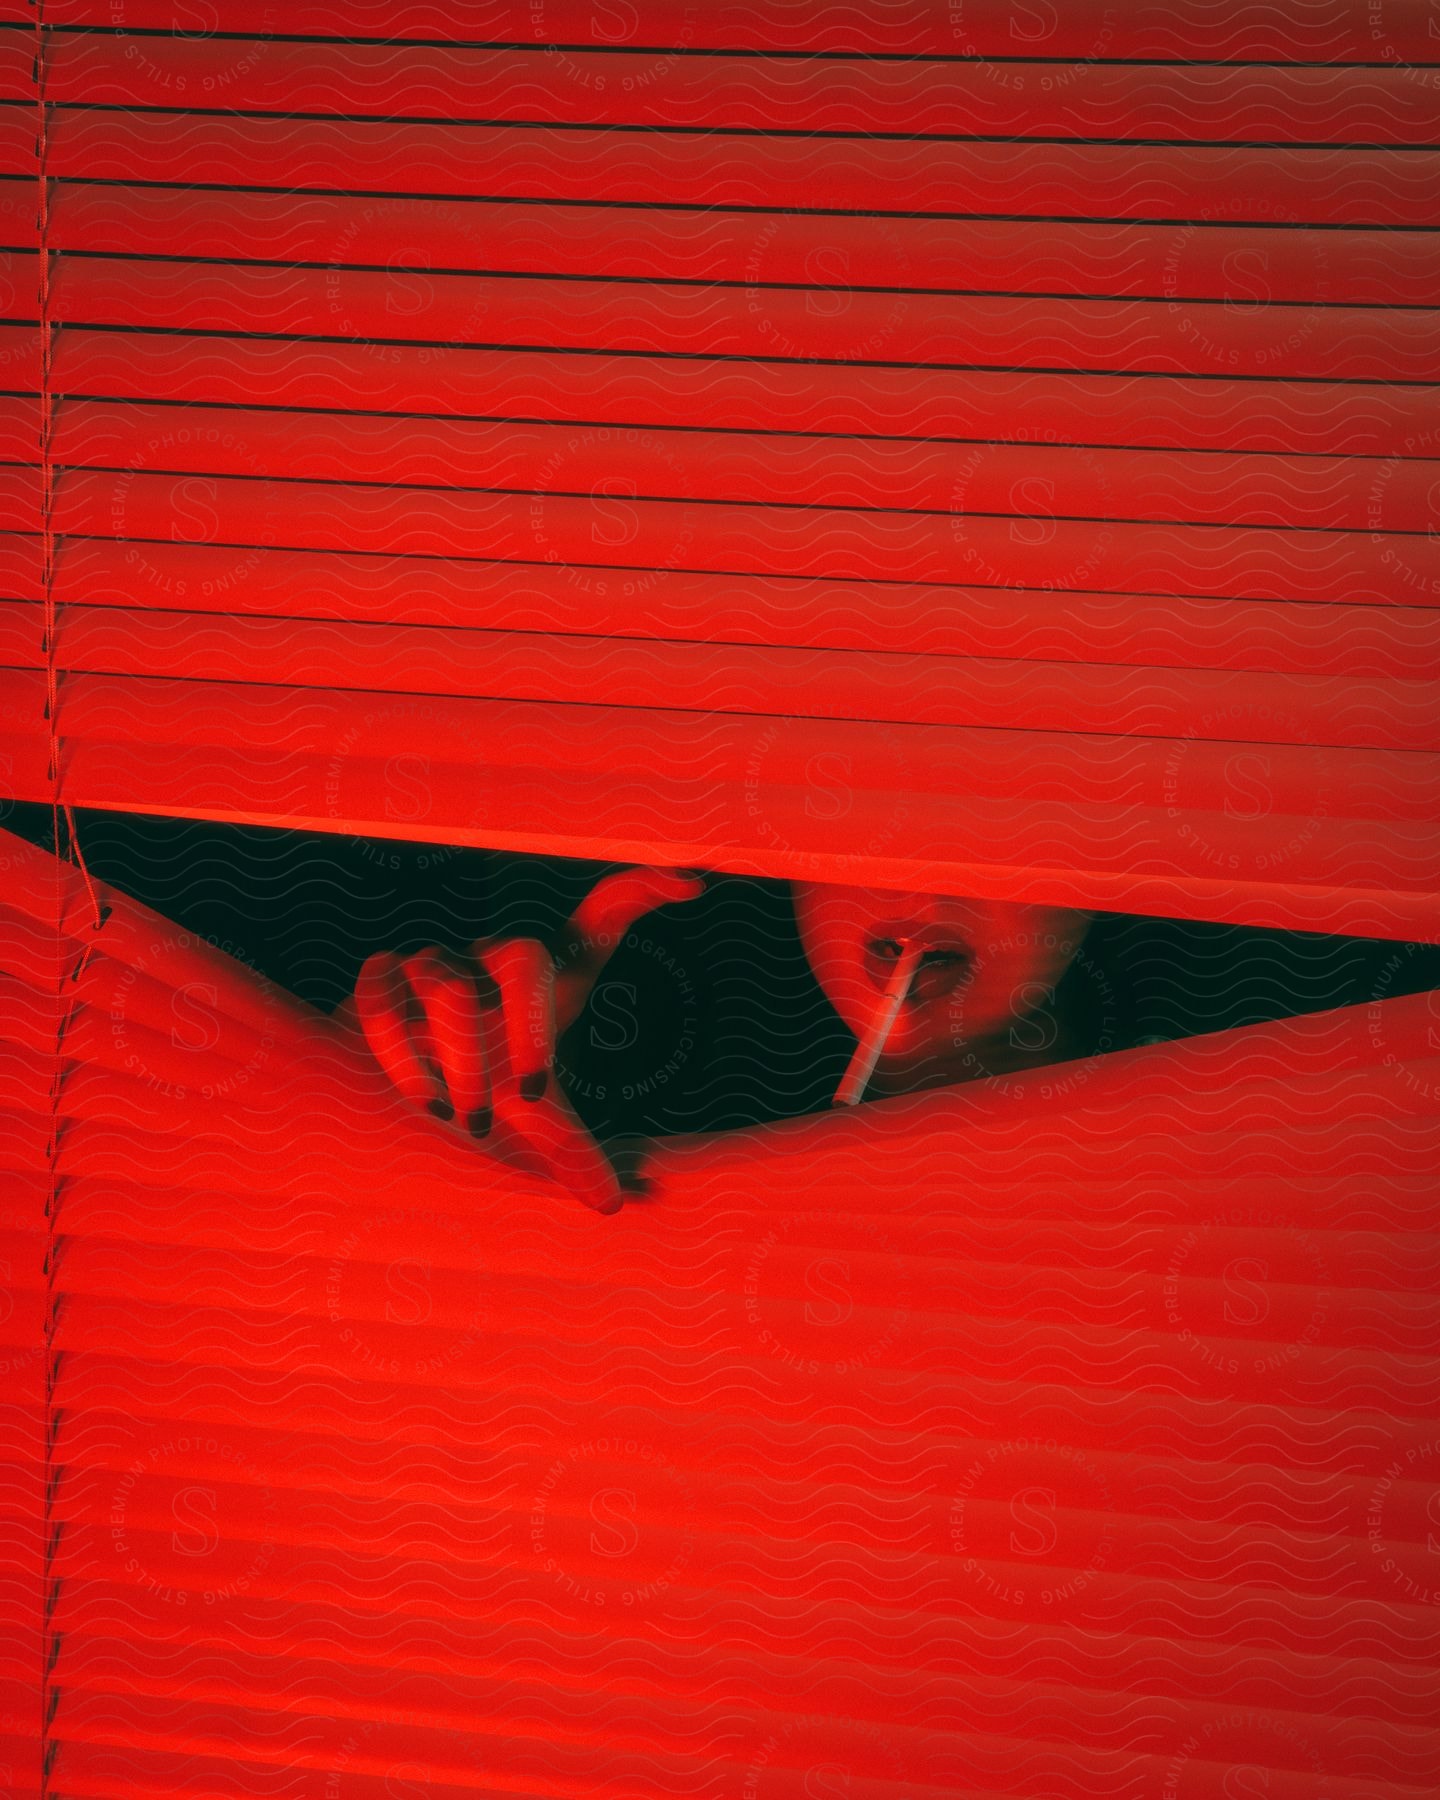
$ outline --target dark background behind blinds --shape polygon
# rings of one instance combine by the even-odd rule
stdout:
[[[434,845],[84,810],[76,814],[81,849],[91,873],[220,946],[291,991],[328,1011],[349,995],[362,960],[377,950],[412,951],[432,942],[463,950],[479,935],[549,935],[610,865]],[[719,875],[702,899],[650,915],[611,961],[587,1008],[560,1044],[560,1074],[581,1116],[599,1135],[731,1128],[822,1108],[832,1096],[854,1043],[811,975],[798,940],[787,883]],[[1440,985],[1440,947],[1108,914],[1096,920],[1063,997],[1098,1047],[1122,1048],[1148,1037],[1173,1038]],[[48,806],[0,803],[0,825],[49,847],[53,820]]]

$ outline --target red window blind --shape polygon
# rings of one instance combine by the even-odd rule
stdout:
[[[289,18],[212,6],[196,37],[168,10],[77,4],[7,32],[11,286],[4,610],[5,749],[23,794],[41,795],[53,755],[72,802],[670,861],[1413,938],[1433,929],[1435,787],[1435,64],[1423,9],[1335,5],[1280,23],[1259,9],[1125,12],[913,7],[827,22],[807,8],[415,9],[317,8]],[[403,817],[384,775],[399,753],[428,759],[427,800]],[[854,799],[843,843],[815,791],[837,773]],[[34,224],[36,118],[43,120],[46,205]],[[57,746],[34,723],[53,683]]]
[[[649,1153],[650,1201],[602,1221],[480,1154],[457,1130],[401,1108],[355,1039],[171,923],[7,836],[3,1080],[6,1246],[30,1276],[4,1329],[20,1483],[50,1492],[21,1645],[49,1664],[48,1791],[79,1794],[764,1795],[1232,1795],[1243,1791],[1419,1800],[1436,1769],[1434,1592],[1436,997],[1398,998],[711,1139],[668,1139]],[[49,1283],[40,1276],[55,1129],[61,1177]],[[52,1306],[50,1406],[27,1325]],[[39,1793],[35,1748],[12,1729],[16,1793]],[[59,1093],[49,1083],[57,1012],[66,1020]]]
[[[1271,6],[585,6],[49,0],[1,9],[0,210],[8,323],[0,327],[0,771],[21,798],[1417,939],[1435,936],[1437,57],[1429,10],[1392,0]],[[357,1042],[145,910],[7,837],[0,928],[6,1236],[14,1302],[0,1323],[10,1636],[0,1664],[0,1789],[28,1796],[775,1796],[1417,1800],[1435,1787],[1435,1014],[1431,995],[1213,1037],[649,1154],[653,1203],[598,1222],[393,1102]]]

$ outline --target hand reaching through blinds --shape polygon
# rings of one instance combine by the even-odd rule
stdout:
[[[555,1041],[578,1016],[610,957],[640,917],[657,907],[694,898],[704,890],[701,878],[671,869],[637,867],[606,877],[586,897],[551,949],[534,938],[481,938],[463,955],[433,946],[408,956],[381,952],[363,964],[350,1008],[376,1059],[404,1099],[480,1139],[507,1159],[534,1166],[602,1213],[619,1209],[622,1194],[609,1160],[571,1107],[555,1071]],[[863,1047],[876,1022],[901,944],[913,945],[914,971],[888,1009],[884,1035],[846,1098],[901,1093],[1056,1060],[1069,1055],[1060,1022],[1043,1015],[1086,930],[1087,916],[1058,909],[801,883],[794,895],[806,960],[832,1005]]]
[[[703,879],[668,869],[636,867],[604,878],[581,902],[553,952],[535,938],[479,938],[465,955],[432,946],[406,957],[387,952],[370,957],[361,969],[352,1001],[347,1004],[382,1069],[405,1099],[485,1141],[504,1157],[539,1168],[597,1212],[612,1213],[623,1204],[619,1183],[607,1158],[571,1108],[554,1075],[555,1038],[572,1023],[615,949],[638,919],[659,906],[696,898],[704,889]]]

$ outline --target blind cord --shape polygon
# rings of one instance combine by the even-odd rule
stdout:
[[[38,399],[42,636],[45,681],[44,712],[47,729],[47,777],[50,787],[53,844],[57,862],[55,934],[57,949],[63,933],[66,887],[59,870],[63,809],[66,837],[73,843],[72,815],[59,797],[58,687],[54,574],[51,355],[48,147],[48,106],[46,96],[47,35],[42,0],[36,0],[33,75],[36,95],[37,241]],[[59,1107],[63,1078],[62,1043],[75,1002],[65,998],[71,982],[57,982],[56,1034],[46,1151],[49,1178],[46,1195],[43,1264],[43,1336],[45,1411],[42,1511],[42,1655],[39,1732],[41,1795],[49,1796],[58,1741],[51,1734],[61,1690],[53,1678],[62,1640],[51,1630],[59,1585],[53,1570],[62,1526],[55,1516],[58,1351],[56,1337],[61,1298],[58,1286],[58,1208],[61,1186],[58,1164],[61,1127]]]

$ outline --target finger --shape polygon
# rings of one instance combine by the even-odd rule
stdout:
[[[624,1201],[614,1170],[553,1082],[549,1094],[528,1102],[513,1088],[498,1100],[496,1114],[497,1130],[520,1148],[536,1171],[565,1189],[594,1211],[608,1214],[619,1210]]]
[[[544,946],[534,939],[515,939],[483,946],[483,965],[500,990],[508,1077],[491,1085],[498,1145],[519,1149],[522,1160],[599,1212],[618,1211],[623,1198],[612,1168],[570,1106],[553,1075],[555,1024],[554,997],[554,964]]]
[[[477,1113],[483,1117],[490,1101],[486,1051],[486,1028],[474,968],[449,952],[432,948],[418,953],[405,964],[405,974],[423,1010],[430,1045],[448,1095],[448,1105],[469,1125]]]
[[[621,936],[644,914],[662,905],[697,897],[706,888],[703,876],[671,868],[637,867],[619,871],[601,880],[581,902],[570,922],[580,934],[596,943]]]
[[[555,980],[555,1009],[557,1033],[563,1033],[579,1016],[608,958],[607,952],[594,967],[578,956],[557,970]]]
[[[439,1096],[435,1077],[428,1071],[418,1038],[419,1028],[418,1005],[405,977],[401,958],[392,953],[380,953],[365,960],[357,978],[354,997],[356,1015],[374,1058],[402,1096],[416,1106],[425,1106]]]
[[[554,964],[546,948],[534,938],[514,938],[486,948],[482,965],[500,989],[508,1079],[506,1085],[526,1099],[538,1099],[551,1083],[550,1074],[555,1045]]]
[[[561,951],[556,986],[557,1029],[563,1031],[575,1020],[611,956],[637,920],[658,906],[696,898],[706,889],[703,876],[668,868],[635,867],[604,878],[583,900],[566,927],[566,941]]]

